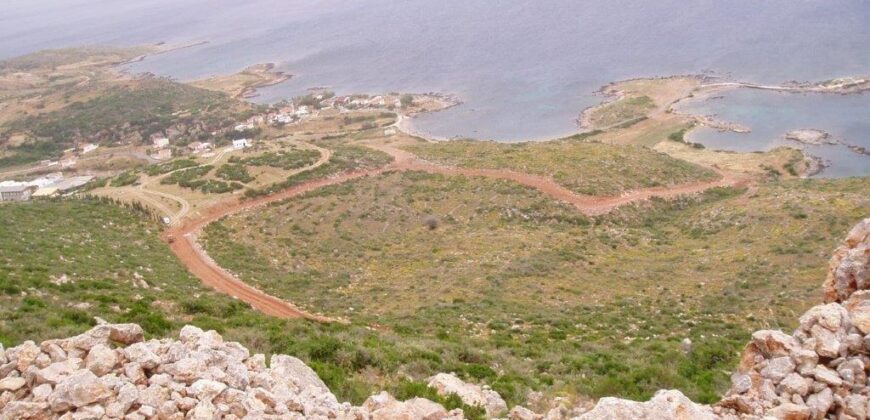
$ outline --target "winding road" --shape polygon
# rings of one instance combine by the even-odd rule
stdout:
[[[236,197],[229,198],[201,211],[196,219],[189,219],[167,230],[163,236],[170,244],[170,248],[187,268],[205,284],[221,292],[240,299],[265,314],[283,318],[301,318],[321,322],[345,322],[305,311],[289,302],[270,295],[246,283],[214,262],[197,242],[198,236],[207,225],[224,217],[252,210],[274,202],[289,199],[323,187],[334,185],[369,176],[379,175],[389,171],[416,171],[452,175],[479,176],[509,180],[534,188],[551,197],[571,204],[584,215],[591,216],[604,214],[621,205],[646,200],[653,197],[665,198],[700,192],[715,187],[748,185],[750,179],[715,169],[722,177],[715,181],[684,184],[671,187],[657,187],[634,190],[618,196],[590,196],[575,193],[559,185],[551,178],[506,170],[461,168],[433,164],[422,160],[410,152],[389,145],[365,144],[371,148],[387,153],[395,160],[384,167],[346,172],[338,175],[309,181],[266,196],[244,201]],[[328,162],[331,155],[329,150],[311,145],[321,151],[321,159],[298,172],[311,170]]]

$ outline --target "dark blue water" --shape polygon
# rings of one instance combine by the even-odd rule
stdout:
[[[463,106],[416,119],[414,128],[443,137],[463,136],[508,141],[554,137],[574,132],[577,113],[603,99],[591,93],[606,83],[627,78],[708,72],[743,81],[774,83],[790,80],[824,80],[836,77],[870,73],[870,2],[863,0],[800,1],[772,0],[627,1],[623,0],[504,0],[500,1],[432,0],[284,0],[172,0],[4,0],[0,5],[0,57],[18,55],[43,48],[87,44],[135,45],[140,43],[210,41],[205,45],[156,56],[133,66],[133,70],[148,71],[187,80],[236,71],[256,62],[274,62],[297,77],[284,84],[262,90],[259,100],[272,101],[301,93],[311,86],[327,86],[340,93],[398,91],[458,93],[466,102]]]

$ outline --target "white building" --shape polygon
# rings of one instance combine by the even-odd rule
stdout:
[[[72,167],[76,165],[77,161],[75,158],[69,158],[67,159],[61,159],[60,164],[61,168],[67,168]]]
[[[81,146],[82,154],[86,154],[91,152],[95,150],[100,146],[95,144],[90,143],[86,143],[82,145]]]
[[[163,148],[168,146],[169,144],[169,139],[167,138],[154,138],[153,143],[154,147],[159,148]]]
[[[159,160],[163,160],[170,159],[172,156],[172,149],[166,148],[157,151],[156,153],[152,154],[152,158]]]
[[[187,146],[192,152],[197,153],[202,153],[212,149],[212,144],[207,142],[201,142],[198,141],[191,143]]]
[[[251,140],[249,139],[236,139],[238,140],[233,140],[233,148],[237,150],[246,148],[251,146]]]
[[[295,113],[296,116],[301,117],[310,114],[309,107],[307,106],[301,106]]]
[[[13,186],[0,187],[0,201],[25,201],[29,199],[32,193],[35,188],[31,186],[25,185],[19,185]]]

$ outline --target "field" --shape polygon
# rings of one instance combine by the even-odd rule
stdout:
[[[443,164],[465,167],[505,169],[552,177],[556,182],[577,193],[592,195],[617,195],[628,190],[648,187],[673,185],[696,181],[717,179],[717,175],[713,171],[640,146],[628,145],[611,145],[572,139],[558,141],[509,144],[504,143],[473,141],[455,141],[432,143],[419,143],[404,148],[424,159]]]
[[[242,279],[305,308],[351,319],[355,327],[377,325],[409,345],[430,351],[398,361],[399,371],[419,377],[444,369],[487,382],[512,401],[523,401],[528,388],[544,390],[549,395],[588,396],[616,395],[645,399],[658,388],[679,388],[696,400],[712,401],[727,387],[728,373],[750,331],[765,327],[792,329],[796,315],[816,301],[828,255],[847,229],[867,212],[868,180],[769,182],[753,190],[715,189],[697,198],[626,208],[607,216],[589,220],[529,189],[503,181],[413,173],[392,173],[319,190],[254,213],[230,217],[207,227],[204,243],[211,257]],[[688,356],[680,352],[680,340],[691,337],[695,348]]]

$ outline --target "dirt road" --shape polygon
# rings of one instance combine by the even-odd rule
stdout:
[[[502,169],[486,169],[451,167],[424,161],[409,152],[389,145],[369,144],[367,146],[391,155],[396,160],[389,166],[395,170],[408,170],[451,175],[478,176],[508,180],[537,189],[544,194],[572,205],[585,215],[592,216],[605,214],[622,205],[647,200],[653,197],[668,198],[701,192],[713,187],[736,186],[743,186],[749,183],[748,178],[714,168],[710,168],[720,175],[719,180],[690,183],[667,187],[655,187],[632,190],[618,196],[590,196],[576,193],[560,185],[551,178],[542,176]]]

